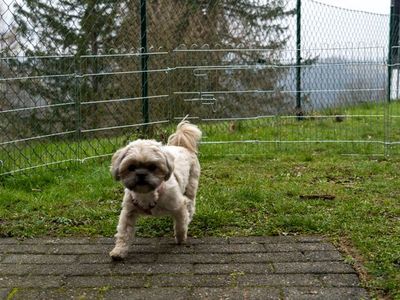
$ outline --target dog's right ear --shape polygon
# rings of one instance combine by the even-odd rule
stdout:
[[[122,161],[126,155],[127,153],[128,147],[124,147],[116,151],[112,157],[110,171],[115,180],[119,181],[120,180],[119,171],[119,167]]]

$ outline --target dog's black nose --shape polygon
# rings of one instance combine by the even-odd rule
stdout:
[[[147,174],[148,174],[146,170],[141,169],[137,169],[139,170],[136,170],[136,174],[138,183],[145,183],[146,179],[145,181]]]

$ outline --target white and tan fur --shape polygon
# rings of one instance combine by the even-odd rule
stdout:
[[[200,166],[197,156],[197,149],[201,136],[201,132],[195,125],[183,120],[177,127],[176,132],[170,136],[166,146],[154,140],[137,140],[118,150],[112,157],[111,172],[116,180],[121,180],[125,188],[124,196],[116,234],[116,244],[110,255],[115,261],[127,257],[131,238],[134,233],[134,225],[140,215],[150,215],[154,216],[169,215],[173,217],[175,237],[177,244],[186,242],[188,226],[192,219],[195,212],[195,201],[200,173]]]

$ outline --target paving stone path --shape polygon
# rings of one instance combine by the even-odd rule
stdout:
[[[31,239],[20,241],[13,239],[0,239],[0,298],[9,299],[169,299],[333,299],[368,299],[368,294],[361,286],[357,275],[352,267],[344,262],[343,258],[333,245],[318,237],[299,236],[301,237],[250,237],[190,239],[187,246],[174,245],[173,240],[168,238],[135,238],[128,259],[123,262],[112,262],[107,253],[112,249],[113,239],[104,238],[90,239],[81,238]]]

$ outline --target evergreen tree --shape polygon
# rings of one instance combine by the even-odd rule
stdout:
[[[109,70],[110,66],[102,64],[102,60],[96,57],[101,54],[107,54],[114,46],[113,41],[118,30],[118,23],[123,7],[121,1],[104,0],[23,0],[15,3],[15,21],[18,25],[19,43],[24,50],[26,58],[23,64],[23,68],[29,71],[30,80],[23,81],[23,88],[31,93],[36,98],[36,102],[44,102],[48,104],[55,104],[70,103],[71,105],[52,109],[52,120],[65,130],[71,130],[71,118],[77,117],[75,108],[71,103],[78,101],[92,101],[106,98],[107,77],[99,75]],[[88,122],[86,127],[94,127],[105,111],[89,105],[82,108],[81,115]],[[44,132],[52,128],[43,128]],[[54,128],[54,124],[49,125]]]
[[[17,85],[10,80],[9,82],[7,79],[14,77],[14,72],[11,66],[12,58],[14,56],[18,53],[18,46],[16,42],[15,28],[6,17],[6,9],[0,4],[0,69],[1,79],[6,79],[8,81],[0,81],[0,111],[4,111],[19,107],[18,106],[20,92]],[[0,118],[0,132],[4,133],[0,135],[0,142],[8,141],[14,137],[16,132],[21,130],[15,125],[19,123],[15,120],[19,117],[14,114],[4,114],[2,118]]]
[[[217,100],[213,103],[208,101],[203,102],[212,105],[201,105],[199,101],[187,102],[188,95],[176,97],[175,108],[178,115],[188,114],[204,117],[221,117],[250,116],[288,111],[294,106],[289,97],[280,93],[282,81],[288,70],[284,68],[274,68],[270,65],[280,65],[286,58],[284,52],[290,37],[289,22],[294,20],[294,10],[287,7],[287,0],[178,0],[172,1],[160,0],[158,1],[149,1],[148,9],[149,21],[149,42],[156,47],[162,46],[168,50],[172,50],[177,47],[191,49],[207,48],[212,49],[232,49],[232,51],[217,51],[174,54],[174,65],[195,66],[222,66],[208,71],[194,71],[204,76],[193,76],[193,69],[189,68],[178,70],[167,83],[172,91],[231,91],[270,90],[276,93],[234,93],[214,95]],[[252,49],[247,52],[242,49]],[[137,15],[138,11],[131,14]],[[227,66],[239,66],[230,68]]]
[[[15,20],[18,25],[19,41],[28,57],[23,63],[30,76],[52,75],[44,78],[24,81],[24,88],[41,101],[52,104],[103,100],[136,97],[140,96],[140,75],[133,72],[140,69],[140,57],[130,56],[98,56],[111,53],[134,53],[139,51],[140,17],[139,1],[87,0],[21,0],[15,6]],[[167,73],[153,72],[149,74],[150,95],[165,94],[177,91],[256,90],[279,90],[279,83],[284,73],[283,69],[269,68],[265,66],[279,62],[289,37],[286,20],[295,12],[285,9],[285,0],[147,0],[149,46],[171,51],[183,43],[188,48],[195,44],[199,47],[205,44],[210,48],[268,48],[270,51],[244,51],[206,52],[184,57],[175,53],[169,56],[149,56],[149,68],[154,70],[179,65],[246,65],[250,67],[204,71],[206,78],[194,77],[192,69],[175,71]],[[214,106],[188,105],[181,96],[174,104],[175,110],[203,116],[210,114],[224,116],[250,115],[271,112],[283,106],[283,97],[277,93],[270,98],[260,94],[250,95],[220,95]],[[120,125],[138,122],[141,118],[140,101],[111,103],[102,105],[83,105],[81,113],[85,128]],[[151,119],[164,119],[171,103],[157,102],[156,106],[151,104]],[[63,127],[70,126],[75,111],[55,108],[53,112],[54,120],[65,120]],[[82,78],[70,74],[84,74]],[[39,58],[53,55],[58,57]]]

